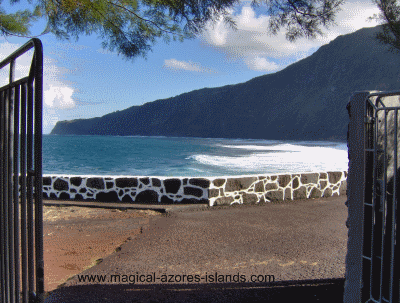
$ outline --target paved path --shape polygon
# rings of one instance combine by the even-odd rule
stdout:
[[[124,244],[120,250],[107,257],[99,264],[72,278],[62,287],[52,292],[45,302],[223,302],[241,302],[245,298],[261,302],[267,299],[278,302],[283,302],[291,296],[301,296],[307,302],[342,302],[347,238],[347,229],[345,225],[347,217],[346,196],[338,197],[286,202],[285,203],[234,207],[175,209],[163,216],[155,217],[144,231],[133,240]],[[274,277],[276,283],[236,283],[235,276],[249,281],[254,275],[270,279]],[[79,281],[82,275],[104,275],[105,282],[95,281]],[[138,279],[140,274],[150,281],[142,283],[128,283]],[[118,275],[122,279],[120,283],[110,281],[112,275]],[[163,278],[174,279],[177,283],[164,283]],[[219,284],[211,279],[217,277]],[[200,283],[194,282],[198,278]],[[154,277],[159,279],[154,282]],[[192,283],[186,282],[191,279]]]

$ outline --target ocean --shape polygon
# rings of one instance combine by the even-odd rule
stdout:
[[[322,171],[342,171],[348,169],[347,143],[343,142],[309,141],[286,141],[242,139],[188,138],[167,137],[117,136],[83,136],[43,135],[43,174],[86,175],[107,175],[177,177],[203,177],[238,175],[271,174]]]

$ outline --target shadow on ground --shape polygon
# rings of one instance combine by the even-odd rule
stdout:
[[[123,284],[113,285],[97,284],[62,287],[51,292],[45,301],[46,303],[55,302],[62,302],[66,303],[79,302],[89,302],[93,303],[102,302],[246,302],[292,302],[297,301],[308,302],[343,302],[344,283],[344,279],[321,279],[317,280],[288,281],[271,283],[225,283],[203,284],[165,284],[143,285],[138,284],[132,285]]]

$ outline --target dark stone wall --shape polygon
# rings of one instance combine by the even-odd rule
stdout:
[[[45,199],[87,200],[105,202],[150,203],[164,203],[168,204],[173,203],[207,203],[208,194],[209,180],[200,178],[186,178],[182,180],[178,178],[165,178],[167,179],[156,178],[119,177],[83,176],[43,176],[43,194]]]

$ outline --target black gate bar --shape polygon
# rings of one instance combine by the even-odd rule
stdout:
[[[0,239],[0,295],[1,303],[28,302],[43,302],[44,286],[43,240],[42,189],[42,118],[43,74],[43,53],[41,40],[33,38],[0,63],[0,70],[9,64],[10,70],[8,84],[0,88],[0,128],[1,132],[0,143],[1,154],[0,161],[0,224],[1,228]],[[33,48],[34,50],[32,61],[28,76],[15,81],[15,67],[16,59]]]

